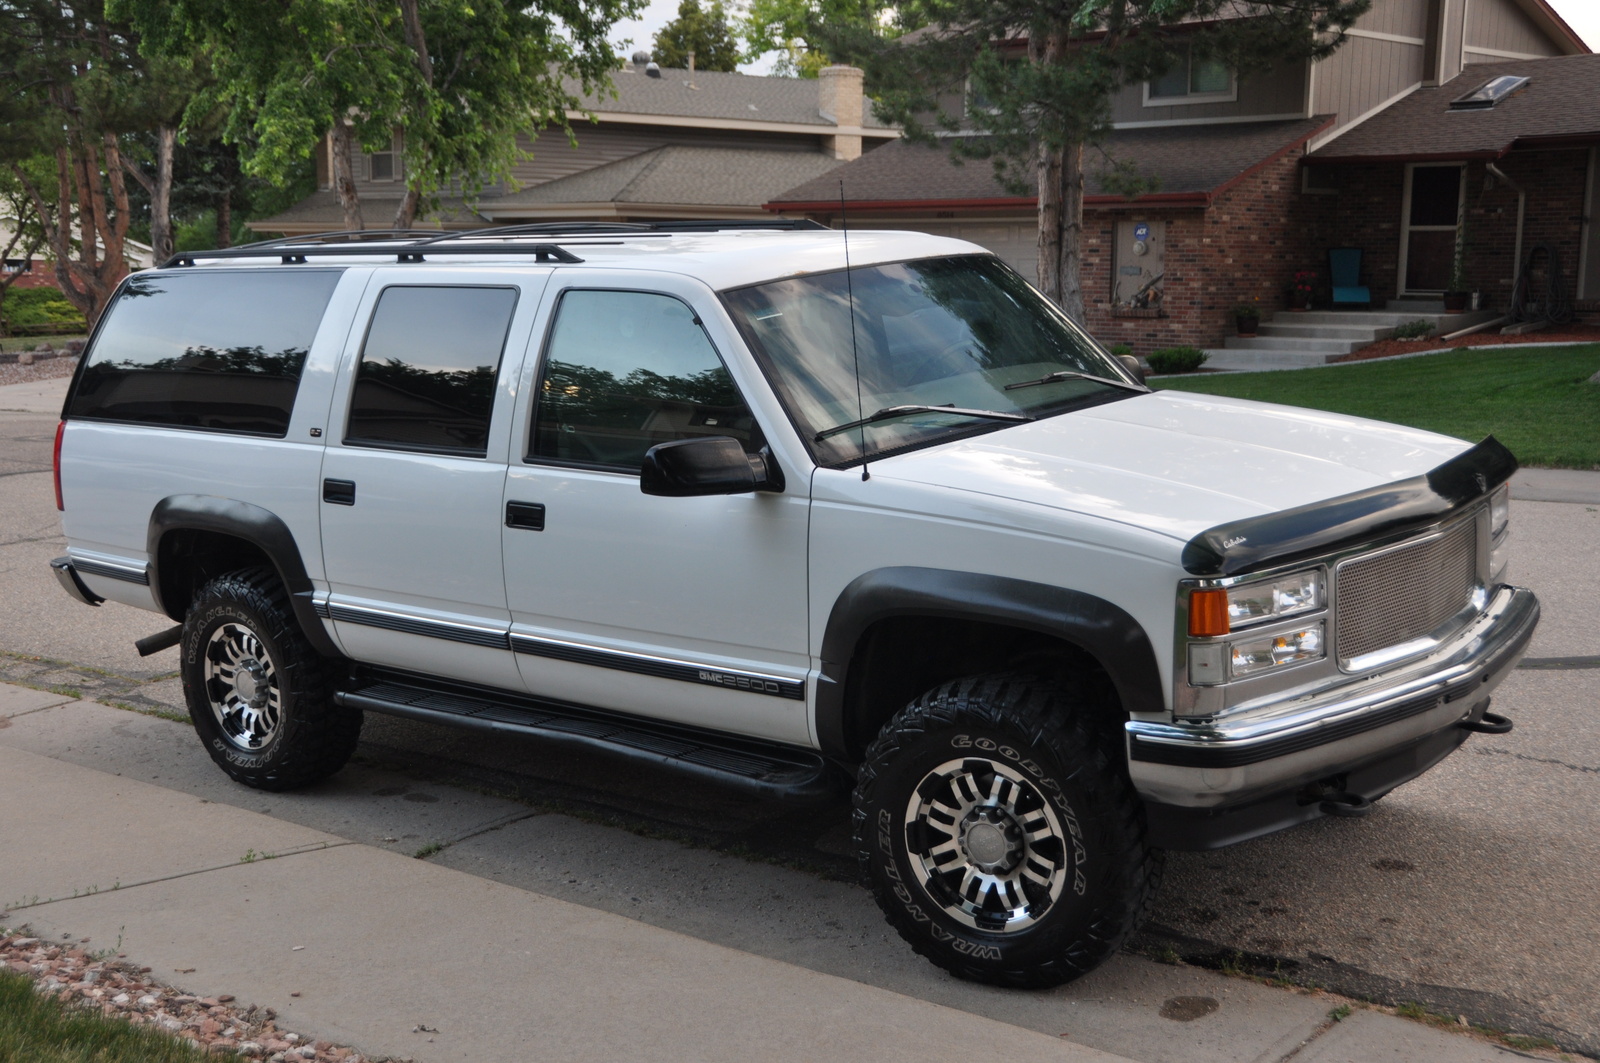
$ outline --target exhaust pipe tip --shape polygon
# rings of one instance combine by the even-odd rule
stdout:
[[[1349,792],[1339,792],[1326,795],[1319,804],[1320,811],[1327,815],[1343,818],[1360,818],[1369,815],[1374,809],[1374,803],[1362,795]]]

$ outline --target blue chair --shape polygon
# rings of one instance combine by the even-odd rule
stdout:
[[[1337,248],[1328,250],[1333,306],[1361,303],[1370,308],[1372,300],[1370,290],[1360,284],[1363,251],[1358,248]]]

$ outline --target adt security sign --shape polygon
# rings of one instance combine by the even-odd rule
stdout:
[[[1134,239],[1141,242],[1148,241],[1150,232],[1149,224],[1141,222],[1136,224],[1134,231]]]

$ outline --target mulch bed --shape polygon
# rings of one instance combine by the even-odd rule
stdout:
[[[210,1053],[276,1063],[370,1063],[355,1050],[279,1029],[273,1009],[240,1004],[231,996],[201,997],[175,989],[154,978],[150,967],[140,967],[127,961],[124,954],[88,951],[89,939],[51,941],[0,928],[0,968],[32,977],[39,992],[52,994],[66,1001],[170,1033]]]
[[[1453,350],[1468,347],[1503,346],[1522,346],[1538,343],[1565,342],[1600,343],[1600,327],[1575,325],[1513,335],[1502,335],[1497,327],[1448,341],[1433,337],[1414,340],[1382,340],[1346,355],[1335,358],[1334,362],[1349,362],[1391,357],[1398,355]]]

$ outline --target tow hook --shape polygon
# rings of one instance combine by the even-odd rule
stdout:
[[[1470,732],[1481,734],[1500,735],[1509,733],[1513,730],[1514,724],[1510,718],[1495,713],[1485,712],[1479,719],[1474,721],[1464,720],[1458,723],[1459,727]]]
[[[1319,804],[1320,811],[1327,815],[1344,818],[1360,818],[1369,815],[1374,809],[1374,803],[1360,794],[1345,791],[1327,794]]]

